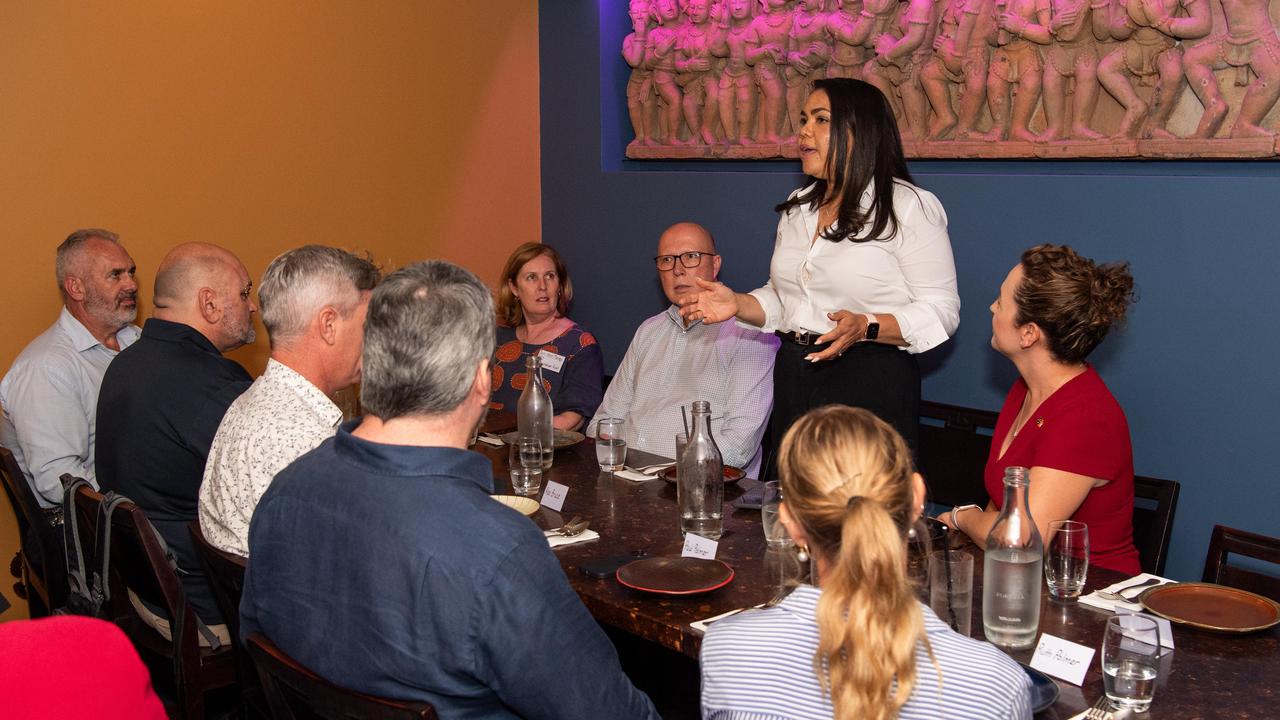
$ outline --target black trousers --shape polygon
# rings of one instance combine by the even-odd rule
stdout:
[[[915,356],[893,346],[872,342],[854,343],[841,357],[813,364],[803,358],[826,349],[826,345],[800,345],[784,339],[777,353],[773,372],[774,402],[768,430],[768,453],[760,479],[776,479],[777,450],[785,433],[794,421],[811,409],[829,404],[842,404],[867,409],[890,424],[902,435],[914,453],[917,444],[921,387],[919,367]]]

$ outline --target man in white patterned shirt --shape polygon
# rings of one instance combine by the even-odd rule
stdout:
[[[334,435],[343,415],[329,396],[359,381],[364,320],[372,290],[380,278],[378,269],[369,261],[335,248],[310,245],[283,253],[272,262],[264,274],[259,291],[262,320],[269,333],[272,351],[266,371],[227,410],[214,437],[200,490],[199,519],[206,540],[225,551],[248,557],[248,530],[253,511],[277,472]]]
[[[700,320],[686,326],[678,311],[681,296],[698,291],[694,279],[715,280],[722,265],[711,234],[699,224],[684,222],[669,227],[660,237],[655,262],[662,287],[672,306],[641,323],[594,417],[626,418],[628,446],[667,457],[674,456],[675,435],[684,429],[680,407],[701,399],[710,401],[712,432],[726,464],[743,468],[754,478],[760,466],[760,443],[773,401],[772,367],[779,342],[775,336],[730,323],[704,325]]]

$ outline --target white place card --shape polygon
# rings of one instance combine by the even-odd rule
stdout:
[[[1047,633],[1042,633],[1040,640],[1036,647],[1030,664],[1033,668],[1078,686],[1082,684],[1096,649],[1053,636]]]
[[[569,490],[568,486],[552,481],[546,481],[545,488],[540,504],[558,512],[562,509],[566,497]]]
[[[714,559],[716,555],[718,545],[717,541],[692,533],[686,533],[684,545],[682,551],[682,557],[691,557],[707,559]]]
[[[565,356],[543,349],[538,354],[543,368],[550,371],[559,373],[565,361]]]
[[[1174,648],[1174,642],[1171,623],[1165,618],[1142,613],[1138,613],[1117,607],[1115,615],[1139,615],[1152,620],[1157,624],[1161,654]],[[1143,637],[1144,633],[1136,630],[1126,630],[1125,634],[1148,644],[1152,644],[1150,637]]]

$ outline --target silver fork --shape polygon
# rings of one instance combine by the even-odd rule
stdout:
[[[1110,707],[1110,703],[1107,697],[1104,693],[1092,707],[1088,709],[1084,717],[1088,720],[1112,720],[1113,716]]]
[[[546,533],[547,536],[564,535],[572,529],[575,525],[579,523],[581,519],[581,515],[576,515],[561,527],[547,530]]]

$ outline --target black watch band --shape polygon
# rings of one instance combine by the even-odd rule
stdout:
[[[877,339],[879,334],[880,326],[879,322],[876,320],[876,316],[867,312],[864,316],[868,320],[868,324],[866,330],[863,340],[868,341],[873,341]]]

